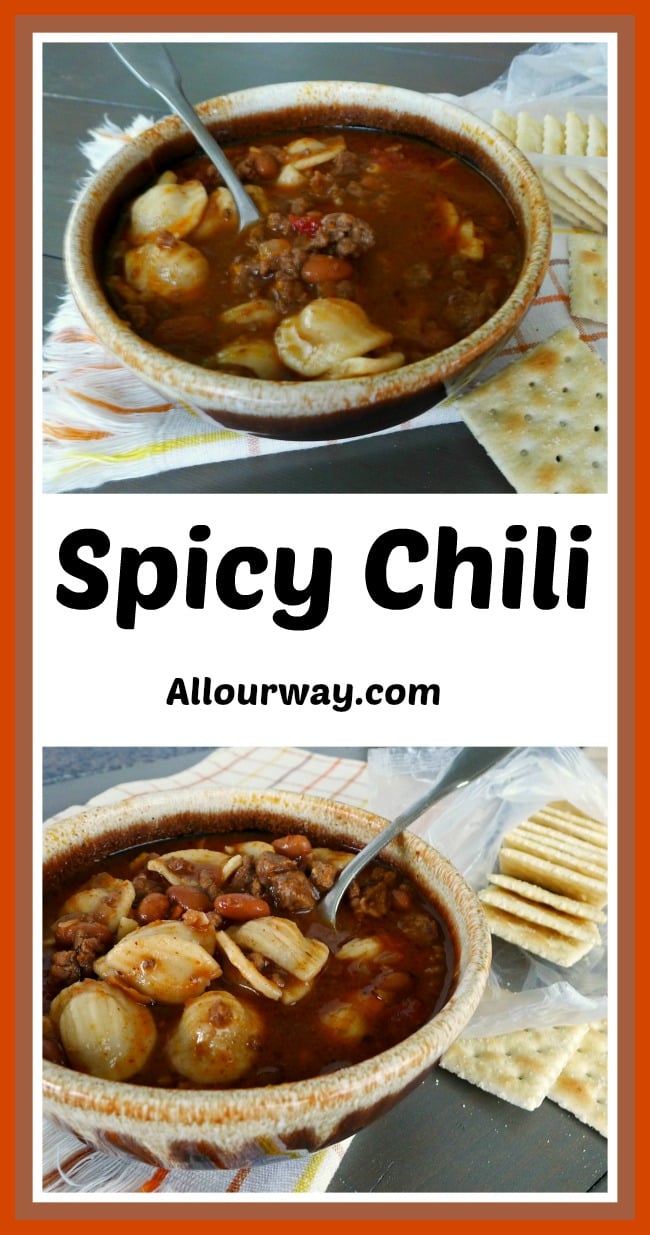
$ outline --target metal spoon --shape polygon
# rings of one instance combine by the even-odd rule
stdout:
[[[349,885],[359,873],[385,846],[425,812],[431,806],[454,790],[470,783],[500,761],[515,748],[481,748],[464,748],[456,757],[441,779],[403,811],[353,858],[341,872],[334,886],[317,905],[318,916],[334,928],[339,904]]]
[[[164,45],[131,43],[109,44],[120,59],[142,83],[156,91],[177,113],[216,167],[233,197],[239,214],[239,230],[260,219],[260,214],[219,145],[199,119],[184,93],[180,73]]]

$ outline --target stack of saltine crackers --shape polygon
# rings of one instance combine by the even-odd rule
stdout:
[[[566,803],[551,803],[505,836],[498,858],[498,870],[488,877],[488,886],[479,893],[492,934],[559,966],[570,967],[602,942],[598,928],[605,920],[604,907],[607,900],[607,830],[604,824],[587,816]],[[606,1137],[607,1133],[607,1022],[523,1030],[487,1038],[460,1038],[443,1057],[440,1066],[467,1081],[526,1110],[535,1110],[547,1096]]]
[[[607,385],[605,364],[581,337],[577,326],[563,328],[489,379],[459,398],[456,404],[468,427],[515,490],[532,493],[602,493],[607,489]],[[499,109],[493,113],[493,124],[532,158],[546,156],[535,164],[554,213],[576,230],[567,237],[570,313],[584,331],[583,323],[607,323],[608,300],[607,218],[607,128],[597,116],[584,121],[574,112],[568,112],[564,120],[548,115],[541,121],[522,111],[514,115]]]
[[[568,111],[564,118],[549,114],[538,120],[524,110],[514,115],[502,109],[494,109],[492,123],[527,155],[532,156],[554,212],[573,226],[583,227],[597,233],[603,233],[608,222],[607,175],[608,133],[606,124],[597,116],[590,114],[585,122],[575,111]],[[535,156],[552,156],[546,159],[536,159]]]

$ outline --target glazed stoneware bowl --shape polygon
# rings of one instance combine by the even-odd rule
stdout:
[[[414,882],[425,899],[435,905],[448,926],[456,957],[456,971],[448,1000],[434,1018],[397,1045],[361,1063],[308,1080],[247,1089],[209,1090],[169,1090],[95,1078],[46,1061],[43,1066],[43,1115],[105,1152],[130,1154],[149,1163],[166,1167],[233,1168],[305,1150],[312,1151],[346,1138],[380,1116],[423,1079],[470,1019],[484,990],[491,958],[490,936],[479,901],[459,873],[432,848],[416,836],[405,835],[385,850],[392,864]],[[94,808],[50,826],[44,833],[44,886],[47,891],[88,870],[95,862],[121,849],[166,838],[253,828],[278,835],[303,831],[323,845],[360,847],[378,832],[386,821],[364,811],[340,803],[291,794],[208,789],[164,792],[141,796],[116,805]]]
[[[251,89],[203,102],[196,111],[221,143],[285,130],[322,126],[363,126],[427,139],[470,162],[499,188],[513,210],[523,239],[524,257],[519,279],[508,299],[490,319],[461,341],[431,357],[382,374],[337,380],[275,381],[232,375],[182,361],[138,337],[109,305],[99,274],[108,236],[121,206],[177,159],[195,150],[193,139],[176,117],[165,119],[128,143],[90,182],[72,211],[64,241],[67,278],[78,307],[91,329],[105,347],[171,401],[185,403],[226,427],[279,438],[320,439],[374,431],[424,412],[469,378],[505,343],[520,322],[540,286],[548,262],[551,233],[550,213],[541,184],[527,159],[502,134],[460,107],[436,97],[385,85],[324,81],[280,84]]]

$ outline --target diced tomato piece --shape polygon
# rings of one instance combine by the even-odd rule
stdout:
[[[289,214],[289,220],[294,230],[303,234],[310,236],[314,236],[319,228],[322,217],[322,212],[311,212],[304,215],[299,215]]]

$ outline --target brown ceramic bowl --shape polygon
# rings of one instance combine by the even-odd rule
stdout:
[[[456,972],[450,997],[434,1018],[401,1043],[364,1062],[314,1079],[247,1089],[211,1090],[168,1090],[94,1078],[45,1061],[43,1067],[43,1114],[103,1151],[130,1154],[150,1163],[168,1167],[233,1168],[298,1150],[314,1150],[347,1137],[388,1110],[426,1075],[472,1016],[485,986],[491,958],[490,936],[479,901],[459,873],[428,844],[410,834],[391,843],[386,852],[392,864],[413,880],[426,900],[435,905],[448,925],[456,955]],[[385,820],[344,804],[293,794],[206,789],[164,792],[133,798],[117,805],[95,808],[47,828],[44,837],[44,883],[47,890],[84,871],[107,855],[130,846],[171,837],[252,828],[281,835],[302,830],[325,845],[362,846],[385,825]]]
[[[551,219],[543,189],[529,162],[502,134],[460,107],[436,97],[389,86],[349,82],[286,83],[246,90],[202,103],[196,110],[220,142],[241,139],[282,129],[321,126],[363,126],[421,137],[467,159],[499,188],[511,206],[524,239],[524,259],[519,279],[509,298],[491,318],[466,338],[432,357],[383,374],[338,380],[274,381],[230,375],[179,360],[135,335],[108,303],[98,273],[107,238],[120,207],[175,160],[192,152],[196,144],[176,117],[165,119],[125,146],[89,184],[72,211],[65,239],[66,274],[78,307],[97,338],[124,363],[171,400],[186,402],[228,428],[281,438],[318,439],[371,432],[418,415],[444,398],[450,382],[455,389],[504,344],[522,319],[542,281],[550,251]]]

